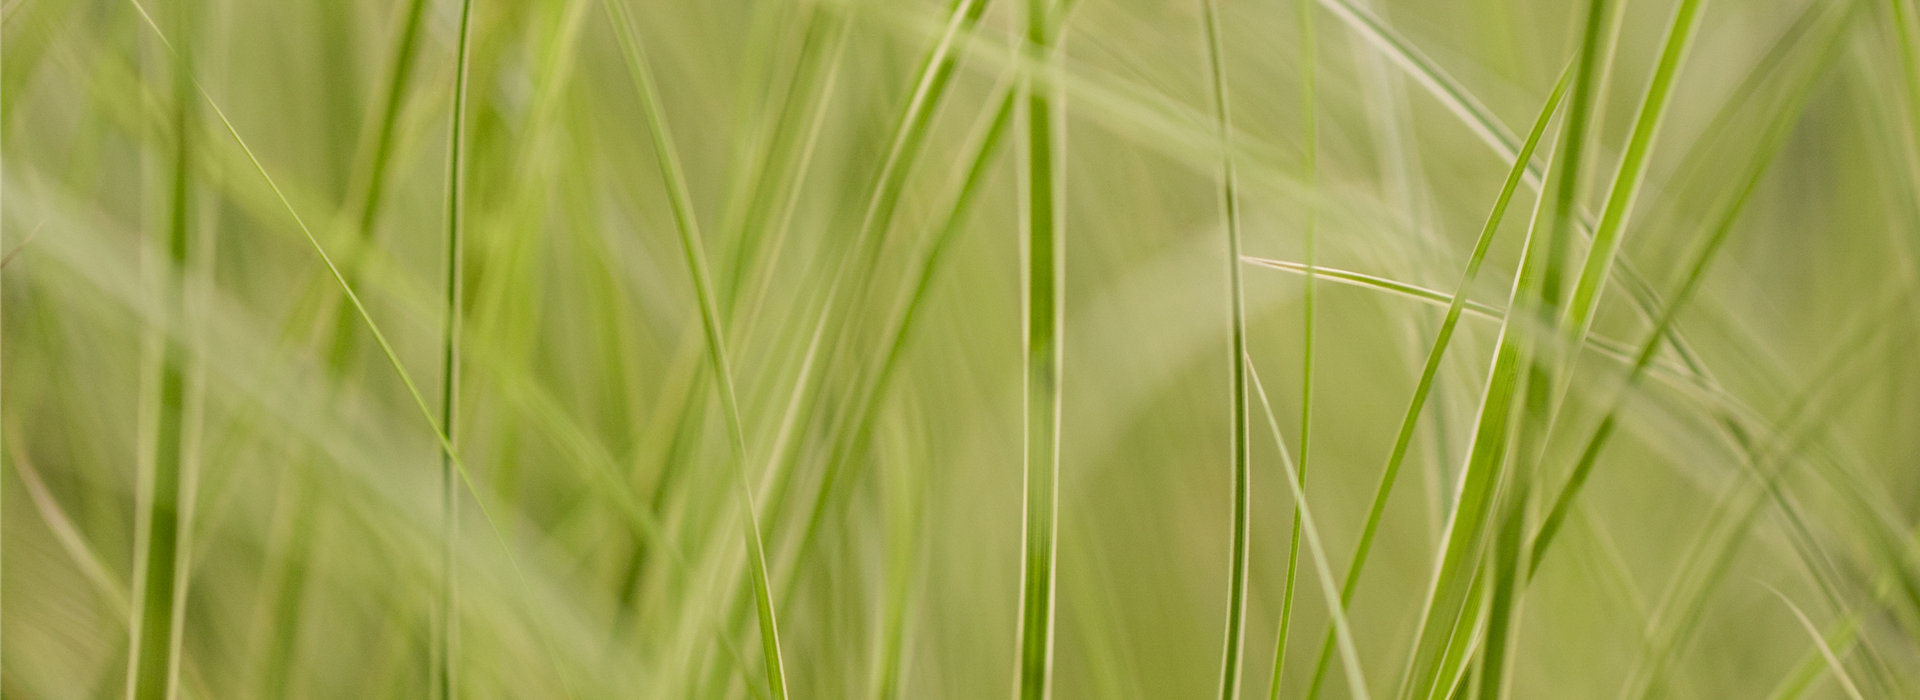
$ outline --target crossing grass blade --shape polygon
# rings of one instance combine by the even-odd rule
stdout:
[[[1458,631],[1474,623],[1465,617],[1467,599],[1479,572],[1489,518],[1506,478],[1515,402],[1522,389],[1521,367],[1529,354],[1523,326],[1515,322],[1536,313],[1532,306],[1533,295],[1547,288],[1546,279],[1554,268],[1555,242],[1571,224],[1585,143],[1594,78],[1606,10],[1605,0],[1594,0],[1587,7],[1583,37],[1575,64],[1567,118],[1555,164],[1560,182],[1551,203],[1551,218],[1542,236],[1538,218],[1550,199],[1543,195],[1536,204],[1535,222],[1522,249],[1520,273],[1516,276],[1481,404],[1455,508],[1449,516],[1444,539],[1402,684],[1404,697],[1425,700],[1452,687],[1441,682],[1452,675],[1447,667],[1463,667],[1466,660],[1448,651]],[[1480,682],[1499,684],[1499,679],[1482,678]]]
[[[1249,356],[1243,358],[1252,392],[1259,398],[1274,443],[1281,456],[1281,462],[1290,491],[1317,576],[1337,646],[1341,654],[1350,696],[1354,700],[1370,700],[1371,696],[1346,614],[1336,595],[1332,572],[1319,531],[1312,514],[1297,468],[1287,452],[1276,414]]]
[[[1682,309],[1698,291],[1719,252],[1727,241],[1759,187],[1773,160],[1798,122],[1799,111],[1810,96],[1825,63],[1816,63],[1814,68],[1801,70],[1795,85],[1769,124],[1735,188],[1726,195],[1724,203],[1714,208],[1713,223],[1696,247],[1696,251],[1683,274],[1679,288],[1667,296],[1668,302],[1657,317],[1652,331],[1636,352],[1631,368],[1623,383],[1623,390],[1632,388],[1643,376]],[[1613,405],[1591,434],[1577,462],[1533,537],[1529,577],[1536,571],[1617,426],[1620,399],[1616,398]],[[1830,40],[1823,54],[1836,45]],[[1829,35],[1837,39],[1840,33]]]
[[[765,682],[774,700],[785,700],[788,693],[774,605],[772,601],[764,547],[746,465],[748,451],[730,365],[723,325],[691,198],[675,144],[629,11],[621,0],[606,0],[605,6],[621,44],[629,75],[641,100],[661,176],[668,186],[668,195],[683,255],[694,284],[707,350],[708,362],[718,396],[737,482],[736,500],[743,522],[749,576],[759,628]]]
[[[1438,15],[1418,0],[1043,3],[972,0],[621,3],[627,28],[598,0],[487,4],[420,0],[0,1],[1,455],[5,455],[4,682],[7,697],[116,697],[126,688],[159,433],[162,353],[180,365],[178,522],[174,696],[213,697],[753,697],[967,698],[1007,694],[1034,631],[1042,697],[1247,697],[1287,617],[1279,697],[1376,696],[1497,700],[1596,688],[1606,695],[1817,698],[1872,697],[1915,696],[1920,567],[1910,542],[1912,426],[1920,246],[1914,243],[1913,0],[1700,3],[1656,130],[1635,127],[1681,0],[1605,4],[1591,61],[1576,183],[1566,133],[1590,2],[1475,0]],[[1635,133],[1652,135],[1588,313],[1571,304]],[[1028,397],[1028,314],[1050,297],[1055,371],[1072,365],[1072,390]],[[1049,197],[1054,276],[1030,294],[1034,189]],[[174,181],[188,185],[188,263],[162,281]],[[1029,534],[1045,538],[1044,623],[1024,627]],[[1693,266],[1749,179],[1759,179],[1708,269]],[[182,92],[197,113],[183,178],[175,172]],[[1033,97],[1045,97],[1047,168],[1035,169]],[[194,75],[169,75],[170,42],[194,43]],[[1046,521],[1027,521],[1026,477],[1043,483]],[[1315,317],[1307,382],[1303,303],[1309,276]],[[658,165],[657,115],[679,169]],[[1295,57],[1304,25],[1326,56]],[[1293,379],[1262,393],[1254,368]]]
[[[1572,74],[1570,65],[1545,102],[1496,199],[1473,249],[1455,292],[1447,301],[1447,311],[1428,354],[1372,500],[1341,589],[1341,606],[1351,604],[1400,469],[1408,453],[1416,425],[1439,373],[1441,362],[1462,314],[1472,303],[1466,297],[1489,251],[1534,151],[1558,108]],[[1331,635],[1322,645],[1314,676],[1305,697],[1316,698],[1330,660],[1332,641]]]
[[[138,563],[133,577],[136,594],[128,655],[127,695],[135,700],[166,700],[178,693],[187,570],[193,557],[190,548],[193,506],[189,437],[194,421],[189,414],[188,377],[191,356],[162,329],[156,329],[147,345],[158,355],[153,365],[158,376],[144,381],[145,411],[153,414],[141,482],[142,517],[137,534]],[[190,174],[195,151],[193,133],[196,129],[190,44],[185,39],[170,56],[168,73],[173,78],[172,111],[173,149],[165,200],[164,257],[159,263],[155,283],[165,301],[166,322],[185,325],[187,305],[186,276],[193,254],[190,203],[194,195]],[[181,5],[171,16],[183,36],[192,31],[191,6]]]
[[[1562,323],[1576,345],[1590,331],[1598,306],[1600,292],[1613,267],[1621,246],[1624,229],[1646,174],[1656,137],[1659,132],[1683,62],[1688,53],[1699,25],[1703,0],[1682,0],[1675,9],[1660,56],[1640,107],[1635,123],[1606,199],[1605,205]]]
[[[1768,590],[1780,599],[1810,636],[1814,644],[1832,671],[1835,680],[1852,700],[1864,700],[1860,690],[1847,672],[1844,664],[1835,651],[1827,642],[1824,634],[1812,621],[1801,608],[1783,593],[1769,586]]]

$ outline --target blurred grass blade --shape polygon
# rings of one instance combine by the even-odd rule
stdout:
[[[457,573],[459,484],[454,465],[454,446],[458,438],[462,321],[463,313],[464,193],[466,176],[462,161],[466,148],[465,135],[472,5],[474,0],[462,0],[458,23],[452,110],[450,119],[446,189],[444,304],[440,369],[441,383],[439,414],[447,445],[440,450],[440,478],[443,546],[442,581],[437,649],[436,685],[440,698],[451,700],[459,699],[459,582]]]
[[[1341,604],[1343,608],[1351,603],[1398,474],[1410,447],[1416,425],[1439,373],[1441,363],[1463,311],[1471,307],[1492,311],[1467,300],[1467,293],[1474,283],[1534,152],[1559,106],[1572,75],[1571,63],[1541,109],[1492,207],[1454,293],[1450,298],[1438,295],[1449,307],[1430,349],[1369,507],[1368,514],[1341,589]],[[1330,658],[1332,639],[1330,634],[1322,645],[1314,676],[1306,697],[1316,698]]]
[[[785,700],[788,692],[760,529],[746,469],[747,449],[720,313],[683,168],[633,22],[623,0],[605,0],[608,12],[646,116],[661,176],[667,184],[667,193],[688,270],[693,280],[706,342],[708,358],[720,403],[737,481],[737,504],[742,516],[749,574],[760,631],[765,679],[774,700]]]
[[[1316,242],[1317,210],[1309,206],[1304,210],[1303,235],[1303,258],[1306,268],[1302,297],[1302,333],[1301,393],[1297,487],[1304,491],[1309,470],[1312,427],[1316,312]],[[1309,188],[1317,186],[1318,179],[1317,50],[1313,3],[1308,0],[1295,0],[1297,22],[1299,26],[1301,64],[1299,68],[1302,121],[1302,159],[1303,179]],[[1272,667],[1269,698],[1278,700],[1290,638],[1302,529],[1302,508],[1296,508],[1292,520],[1276,645]]]
[[[188,573],[193,558],[190,546],[194,497],[190,432],[196,422],[188,393],[190,356],[185,343],[174,341],[167,328],[153,328],[147,347],[158,355],[153,365],[158,377],[143,380],[143,414],[152,415],[138,494],[141,519],[136,528],[137,564],[133,575],[135,592],[126,693],[133,700],[171,700],[178,692]],[[168,73],[173,81],[172,159],[165,208],[164,257],[159,262],[154,286],[162,290],[165,324],[188,328],[186,278],[192,258],[191,168],[196,146],[192,137],[196,128],[193,91],[191,41],[184,39],[176,51],[171,52]],[[193,14],[190,2],[176,6],[170,18],[185,37],[192,33]]]
[[[1843,663],[1820,630],[1792,600],[1775,588],[1767,586],[1768,590],[1780,599],[1810,636],[1814,644],[1828,665],[1836,682],[1852,700],[1865,700],[1860,691],[1847,672]]]
[[[1252,391],[1259,398],[1286,477],[1305,540],[1312,558],[1332,630],[1341,654],[1349,689],[1349,696],[1355,700],[1372,700],[1344,607],[1339,602],[1334,581],[1319,531],[1311,512],[1297,467],[1288,455],[1275,412],[1249,357],[1242,356],[1242,363],[1246,366]]]
[[[1051,696],[1052,674],[1059,468],[1064,319],[1064,234],[1063,169],[1056,161],[1059,133],[1053,106],[1055,87],[1023,77],[1022,85],[1026,139],[1022,153],[1024,254],[1025,434],[1022,598],[1020,608],[1017,696],[1020,700],[1042,700]],[[1026,0],[1025,48],[1053,63],[1053,34],[1049,27],[1049,0]]]
[[[1228,605],[1219,696],[1223,700],[1238,700],[1241,687],[1251,527],[1251,466],[1248,411],[1246,328],[1243,285],[1241,278],[1241,225],[1232,144],[1232,122],[1219,10],[1216,0],[1201,0],[1213,94],[1222,145],[1220,210],[1227,239],[1230,386],[1232,500]]]
[[[129,624],[130,612],[128,587],[109,573],[109,567],[95,547],[88,542],[84,533],[53,495],[36,467],[32,464],[16,421],[10,413],[4,425],[14,437],[6,441],[5,448],[7,458],[45,524],[58,540],[62,548],[103,600],[113,608],[120,624]]]

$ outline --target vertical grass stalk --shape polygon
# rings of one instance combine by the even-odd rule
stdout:
[[[443,553],[439,628],[437,634],[435,680],[438,696],[443,700],[458,699],[458,592],[457,555],[459,504],[459,479],[453,458],[458,436],[458,413],[461,353],[465,175],[463,165],[471,22],[473,0],[462,0],[457,33],[456,61],[446,181],[444,298],[439,419],[446,438],[440,456]]]
[[[157,380],[149,384],[148,408],[155,416],[140,487],[141,517],[137,525],[136,564],[126,697],[130,700],[170,700],[177,696],[186,573],[191,560],[185,541],[193,493],[184,474],[189,468],[188,433],[193,423],[187,412],[187,344],[175,340],[175,331],[185,331],[186,301],[184,278],[190,257],[194,101],[189,40],[169,52],[173,84],[173,148],[166,206],[164,252],[156,267],[163,302],[162,323],[151,331],[150,347],[158,349]],[[191,3],[176,5],[172,19],[184,37],[191,33]]]
[[[1233,152],[1231,112],[1217,0],[1202,0],[1203,19],[1220,142],[1222,146],[1220,209],[1226,234],[1230,336],[1231,446],[1232,499],[1228,605],[1219,696],[1223,700],[1238,700],[1241,685],[1251,520],[1251,478],[1246,333],[1241,256],[1241,226]]]
[[[1301,410],[1297,474],[1298,486],[1303,494],[1309,470],[1315,346],[1314,333],[1317,306],[1315,261],[1317,212],[1313,206],[1304,207],[1302,232],[1303,262],[1306,266],[1303,291],[1301,391]],[[1316,109],[1317,53],[1313,0],[1296,0],[1297,20],[1300,37],[1300,88],[1303,152],[1303,181],[1311,188],[1317,180],[1318,162],[1317,114]],[[1288,556],[1270,684],[1269,699],[1278,700],[1290,638],[1302,532],[1303,498],[1296,506],[1291,525]]]
[[[1061,170],[1055,161],[1056,127],[1051,97],[1057,88],[1051,80],[1038,85],[1032,75],[1024,76],[1026,142],[1022,167],[1025,240],[1024,331],[1025,355],[1023,568],[1017,689],[1018,700],[1041,700],[1050,696],[1054,616],[1057,489],[1059,476],[1061,396],[1064,320],[1064,210],[1057,197],[1062,191]],[[1048,0],[1027,0],[1026,47],[1046,66],[1054,60]]]

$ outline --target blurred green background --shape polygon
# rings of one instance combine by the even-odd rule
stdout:
[[[1324,581],[1344,581],[1408,405],[1456,289],[1472,300],[1441,360],[1346,615],[1361,688],[1333,650],[1320,698],[1908,698],[1920,693],[1920,337],[1920,23],[1909,0],[1214,0],[1231,138],[1221,129],[1202,0],[472,0],[469,23],[459,0],[6,0],[0,17],[0,694],[7,698],[982,698],[1016,693],[1023,576],[1023,516],[1027,278],[1035,99],[1049,103],[1063,261],[1052,697],[1136,699],[1219,696],[1234,562],[1236,414],[1249,426],[1243,697],[1308,697],[1333,617]],[[1247,356],[1264,389],[1235,413],[1229,237],[1221,190],[1231,180],[1247,262],[1242,264]],[[1551,119],[1475,280],[1458,287],[1515,156],[1564,72],[1575,76]],[[1601,285],[1590,332],[1533,310],[1524,263]],[[786,687],[771,681],[740,502],[751,490]],[[1499,347],[1523,352],[1513,421],[1489,417]],[[1613,266],[1582,276],[1589,232],[1618,208]],[[450,485],[437,436],[450,346],[455,377]],[[1293,536],[1303,424],[1310,431],[1305,490],[1317,539]],[[742,453],[716,375],[708,323],[724,340]],[[1461,510],[1474,463],[1490,471],[1491,511]],[[1458,620],[1436,618],[1434,599],[1455,574],[1468,594]],[[1538,262],[1556,217],[1575,222],[1561,257]],[[1576,493],[1566,489],[1602,423],[1610,427]],[[1438,631],[1458,644],[1434,669],[1420,650]],[[1488,435],[1513,448],[1491,462],[1471,456]],[[448,282],[449,231],[461,233],[455,289]],[[1475,522],[1488,534],[1468,548],[1445,544]],[[1274,661],[1283,609],[1292,619],[1277,681]],[[1043,17],[1051,46],[1030,45],[1032,17]]]

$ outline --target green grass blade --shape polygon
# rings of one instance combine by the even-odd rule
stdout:
[[[1810,70],[1803,75],[1793,97],[1786,102],[1790,107],[1777,112],[1752,159],[1742,171],[1745,175],[1717,211],[1712,227],[1697,247],[1683,275],[1680,288],[1667,297],[1671,300],[1660,312],[1650,333],[1640,345],[1629,373],[1623,382],[1623,390],[1632,388],[1652,363],[1662,340],[1673,326],[1681,309],[1691,300],[1760,184],[1772,161],[1797,123],[1801,105],[1808,99],[1820,71]],[[1580,458],[1541,524],[1532,544],[1530,576],[1538,567],[1616,427],[1620,398],[1615,403],[1590,436]]]
[[[463,306],[464,200],[466,176],[462,161],[466,148],[465,132],[472,8],[473,0],[463,0],[459,17],[446,178],[444,298],[441,358],[440,424],[445,432],[447,446],[441,450],[440,463],[443,553],[435,674],[438,697],[448,700],[459,698],[459,631],[459,584],[457,572],[459,483],[454,465],[454,447],[457,443]]]
[[[661,174],[668,187],[668,196],[687,267],[693,279],[706,341],[710,368],[713,373],[738,483],[736,492],[746,540],[748,569],[760,631],[765,679],[774,700],[784,700],[788,693],[774,607],[771,599],[764,547],[745,463],[748,454],[723,328],[711,277],[682,166],[631,17],[622,0],[606,0],[606,6],[623,51],[629,73],[649,120],[649,130]]]
[[[1387,292],[1443,308],[1451,308],[1457,301],[1463,313],[1497,321],[1503,319],[1506,313],[1504,309],[1473,300],[1463,295],[1453,295],[1401,281],[1365,273],[1317,265],[1311,266],[1302,263],[1243,255],[1241,259],[1244,263],[1305,276],[1310,269],[1319,279],[1360,288]]]
[[[1238,700],[1242,680],[1251,521],[1251,466],[1248,412],[1246,326],[1241,257],[1241,224],[1232,145],[1232,123],[1219,9],[1215,0],[1202,0],[1203,19],[1216,113],[1222,142],[1220,211],[1227,238],[1228,307],[1230,331],[1231,445],[1232,500],[1228,605],[1219,696],[1223,700]]]
[[[1303,286],[1302,315],[1301,413],[1299,435],[1297,486],[1304,489],[1310,463],[1315,346],[1314,337],[1317,310],[1315,260],[1317,211],[1310,207],[1304,211],[1303,238],[1304,263],[1307,267]],[[1300,92],[1303,130],[1303,179],[1310,189],[1318,179],[1317,54],[1313,4],[1307,0],[1296,0],[1297,18],[1301,40]],[[1301,510],[1296,509],[1291,526],[1289,547],[1269,693],[1271,700],[1278,699],[1291,632],[1292,615],[1302,530]]]
[[[1590,331],[1604,281],[1609,277],[1622,242],[1624,228],[1645,176],[1653,146],[1663,120],[1681,66],[1692,44],[1701,16],[1703,0],[1681,0],[1673,16],[1658,63],[1644,97],[1632,132],[1618,168],[1563,322],[1576,341]]]
[[[188,415],[188,365],[191,361],[184,343],[175,342],[163,329],[148,344],[158,351],[157,378],[142,388],[147,411],[156,411],[141,481],[142,516],[137,529],[138,557],[134,578],[135,596],[128,663],[127,696],[134,700],[166,700],[178,693],[187,570],[192,559],[189,545],[193,494],[190,485],[188,443],[193,418]],[[170,70],[173,80],[173,147],[166,206],[165,255],[157,270],[168,324],[185,324],[187,304],[184,278],[191,258],[191,162],[195,155],[195,118],[190,43],[185,41],[171,55]],[[192,9],[182,4],[171,16],[183,34],[192,32]]]
[[[1276,414],[1250,358],[1243,356],[1242,361],[1246,365],[1251,389],[1260,400],[1267,424],[1280,456],[1285,478],[1302,526],[1301,530],[1319,580],[1319,584],[1348,682],[1349,696],[1354,700],[1372,700],[1344,607],[1340,603],[1319,529],[1311,512],[1297,467],[1287,452]]]
[[[1799,606],[1778,589],[1768,586],[1768,590],[1780,599],[1810,636],[1815,646],[1832,672],[1835,680],[1852,700],[1865,700],[1858,687],[1847,672],[1842,661],[1827,641],[1824,633],[1819,629]]]
[[[1539,215],[1550,199],[1543,195],[1536,203],[1535,222],[1522,249],[1520,272],[1516,276],[1480,408],[1454,510],[1449,516],[1442,547],[1403,682],[1404,698],[1424,700],[1451,687],[1441,683],[1451,675],[1447,667],[1463,665],[1466,660],[1448,652],[1458,630],[1474,622],[1465,616],[1467,598],[1482,567],[1485,535],[1506,474],[1514,418],[1514,403],[1523,386],[1522,369],[1529,354],[1526,327],[1515,323],[1536,313],[1526,305],[1543,289],[1554,265],[1555,238],[1563,236],[1575,207],[1577,190],[1570,181],[1578,181],[1585,143],[1589,106],[1606,8],[1606,0],[1594,0],[1588,5],[1560,152],[1554,158],[1561,184],[1552,200],[1552,219],[1543,235],[1539,227]],[[1482,683],[1498,683],[1499,679],[1482,679]]]
[[[1025,431],[1022,586],[1016,695],[1020,700],[1043,700],[1051,695],[1053,643],[1060,441],[1061,387],[1064,353],[1064,203],[1058,200],[1065,186],[1056,155],[1059,135],[1051,97],[1056,88],[1036,86],[1031,76],[1022,80],[1026,141],[1020,170],[1024,178],[1023,218],[1024,258]],[[1048,0],[1028,0],[1025,22],[1026,49],[1054,61]]]
[[[1519,150],[1519,139],[1462,83],[1379,18],[1348,0],[1317,0],[1367,42],[1376,47],[1439,101],[1504,161],[1513,162]],[[1632,295],[1637,313],[1649,321],[1658,315],[1658,301],[1653,287],[1629,264],[1621,264],[1618,273]],[[1548,170],[1540,161],[1528,162],[1524,184],[1538,192],[1548,184]],[[1677,333],[1668,339],[1687,364],[1698,369],[1700,365],[1690,346]],[[1596,225],[1590,214],[1577,208],[1576,228],[1590,236]]]
[[[1474,282],[1504,218],[1507,209],[1532,157],[1561,101],[1572,74],[1571,64],[1542,107],[1498,195],[1452,296],[1439,295],[1448,305],[1446,314],[1429,351],[1407,410],[1404,414],[1386,465],[1374,492],[1358,543],[1341,588],[1341,606],[1350,606],[1400,468],[1408,452],[1419,417],[1422,413],[1461,315],[1472,304],[1465,295]],[[1332,640],[1330,635],[1323,643],[1314,677],[1307,694],[1308,698],[1316,698],[1330,658]]]
[[[954,49],[969,36],[987,9],[988,0],[955,0],[940,37],[921,64],[909,103],[898,118],[848,253],[840,259],[830,278],[808,351],[810,357],[827,336],[837,303],[844,295],[853,299],[863,299],[894,215],[940,105],[951,86],[951,78],[959,63]],[[819,519],[840,477],[839,471],[845,455],[856,446],[845,441],[834,446],[808,522]],[[857,395],[865,398],[850,405],[845,416],[835,416],[835,426],[860,425],[875,409],[877,395],[871,387]],[[784,507],[785,479],[790,472],[783,458],[778,464],[771,517],[780,518]],[[811,387],[807,380],[823,373],[805,375],[795,385],[788,404],[797,408]],[[810,547],[812,529],[810,525],[799,546]],[[847,293],[844,282],[858,276],[855,288]],[[868,377],[861,382],[875,388],[882,381]],[[791,409],[782,423],[792,422],[796,417]],[[775,450],[776,459],[784,457],[783,450]],[[860,439],[856,430],[853,442]]]

